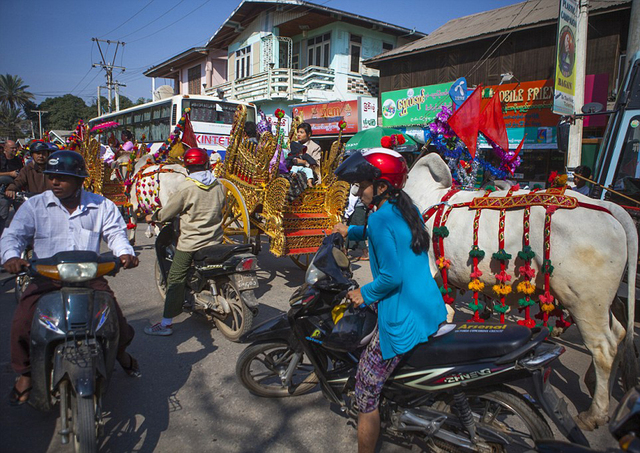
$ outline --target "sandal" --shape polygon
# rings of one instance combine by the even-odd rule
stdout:
[[[10,398],[10,406],[19,406],[27,402],[29,394],[33,387],[31,386],[24,390],[22,392],[18,391],[17,387],[14,385],[11,391]],[[27,394],[27,397],[24,401],[20,399]]]
[[[131,354],[127,354],[130,360],[129,361],[129,365],[128,367],[124,366],[124,364],[120,362],[120,364],[122,367],[124,371],[128,376],[137,378],[141,377],[141,374],[138,362],[137,361]]]

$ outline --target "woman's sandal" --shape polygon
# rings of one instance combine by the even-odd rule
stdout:
[[[125,368],[124,364],[120,363],[124,371],[128,376],[133,377],[137,377],[135,378],[141,377],[141,374],[138,362],[137,361],[131,354],[127,354],[129,358],[129,366]]]
[[[10,398],[10,406],[20,406],[28,401],[28,397],[33,386],[30,386],[26,389],[20,392],[15,385],[14,385],[11,391]],[[22,399],[26,394],[27,398],[23,400]]]

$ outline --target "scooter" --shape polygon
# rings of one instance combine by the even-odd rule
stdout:
[[[31,260],[27,273],[32,277],[38,276],[61,282],[61,288],[43,295],[38,301],[31,328],[31,340],[30,351],[32,388],[28,402],[37,410],[50,411],[58,402],[60,406],[61,429],[59,433],[63,444],[73,443],[75,452],[97,452],[97,438],[103,427],[102,412],[102,401],[108,387],[116,359],[119,336],[119,330],[114,301],[110,294],[89,288],[89,282],[98,277],[117,274],[121,266],[119,259],[105,259],[90,251],[67,251],[58,253],[51,258]]]
[[[196,252],[187,279],[187,294],[183,307],[185,311],[202,315],[209,321],[213,321],[215,325],[226,338],[235,342],[251,329],[253,318],[258,314],[258,303],[253,290],[259,287],[256,273],[257,259],[252,252],[252,244],[221,244],[206,247]],[[177,221],[164,225],[156,239],[155,246],[156,253],[155,280],[161,297],[166,297],[167,279],[175,251],[179,234]]]
[[[514,325],[464,323],[443,325],[426,343],[420,344],[404,356],[392,375],[385,383],[379,408],[384,433],[428,451],[501,452],[535,449],[535,441],[554,436],[539,407],[545,412],[563,434],[573,442],[588,446],[587,441],[567,411],[565,402],[558,398],[546,381],[551,371],[549,365],[565,351],[563,347],[547,341],[548,330],[537,330],[535,335],[526,327]],[[307,270],[305,282],[291,297],[289,311],[258,326],[241,340],[251,344],[239,355],[236,366],[236,376],[251,393],[264,397],[288,397],[306,394],[319,384],[324,396],[348,416],[357,417],[355,402],[355,376],[360,355],[376,327],[377,316],[370,308],[355,309],[344,303],[347,291],[358,286],[353,279],[349,261],[342,249],[345,242],[338,233],[325,239]],[[531,390],[526,396],[507,385],[517,381],[526,384]]]

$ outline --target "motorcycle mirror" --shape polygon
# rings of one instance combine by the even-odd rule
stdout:
[[[589,114],[597,113],[603,110],[604,108],[603,104],[596,102],[593,102],[583,105],[581,109],[582,113]]]

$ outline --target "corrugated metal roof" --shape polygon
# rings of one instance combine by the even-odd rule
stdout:
[[[374,57],[363,63],[367,64],[398,57],[413,52],[425,51],[432,48],[443,47],[449,44],[460,42],[538,25],[543,25],[557,21],[559,10],[559,0],[530,0],[509,6],[451,20],[427,36],[418,40]],[[590,12],[630,6],[632,0],[590,0],[589,5]]]

